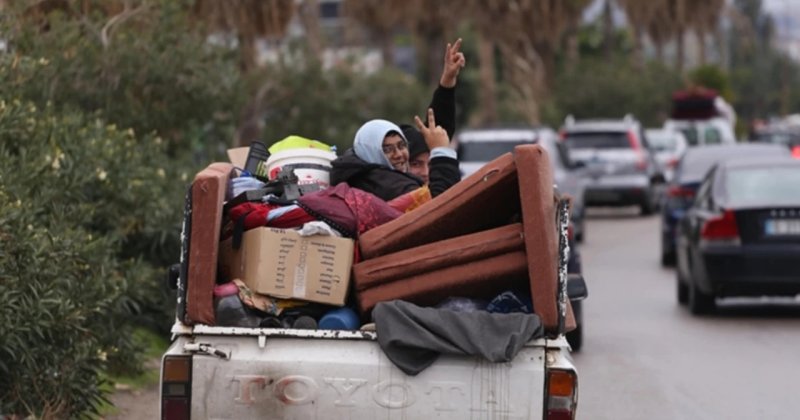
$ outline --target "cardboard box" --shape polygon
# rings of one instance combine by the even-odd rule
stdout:
[[[354,241],[346,238],[319,236],[303,237],[292,230],[262,227],[245,231],[240,249],[232,250],[232,239],[223,240],[220,249],[220,266],[223,277],[227,280],[238,278],[242,280],[254,291],[280,298],[292,298],[334,305],[344,305],[348,289],[353,258]]]

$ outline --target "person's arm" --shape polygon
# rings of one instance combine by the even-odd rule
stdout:
[[[450,139],[454,136],[456,125],[456,113],[455,88],[460,70],[465,66],[465,58],[463,53],[459,51],[462,41],[460,38],[453,44],[448,43],[444,57],[444,65],[439,84],[433,95],[429,108],[433,110],[440,126],[444,128]]]

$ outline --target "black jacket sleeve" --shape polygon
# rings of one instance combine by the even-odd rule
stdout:
[[[436,123],[440,126],[445,129],[452,142],[456,126],[456,114],[455,87],[451,88],[446,88],[440,85],[434,92],[432,100],[429,107],[433,109]],[[426,111],[424,115],[427,115],[427,109]],[[426,121],[427,124],[427,116]]]
[[[429,187],[432,197],[436,197],[461,180],[461,175],[458,160],[453,158],[440,156],[430,160],[429,173]]]

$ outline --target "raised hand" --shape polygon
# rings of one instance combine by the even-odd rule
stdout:
[[[457,82],[457,78],[461,69],[465,66],[465,56],[460,50],[463,39],[459,38],[452,44],[448,43],[447,46],[444,57],[444,65],[442,74],[440,79],[440,83],[443,87],[450,88],[454,87]]]
[[[435,118],[433,110],[429,107],[427,121],[428,125],[426,126],[418,116],[414,117],[418,129],[422,134],[430,151],[437,147],[445,147],[449,146],[449,137],[445,129],[440,126],[437,126],[435,122]]]

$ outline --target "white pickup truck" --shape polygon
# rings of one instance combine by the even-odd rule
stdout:
[[[566,420],[575,418],[578,394],[577,372],[571,361],[569,347],[561,327],[558,335],[529,341],[509,363],[492,363],[478,357],[441,355],[432,366],[415,376],[409,376],[394,366],[378,345],[376,332],[223,327],[184,324],[180,320],[186,285],[177,278],[179,320],[172,329],[174,341],[162,359],[161,380],[160,417],[165,420],[206,419],[489,419],[535,419]],[[567,243],[567,206],[564,202],[558,211],[561,230],[559,289],[557,297],[561,314],[566,314],[567,296],[581,298],[586,295],[583,278],[570,279],[568,291],[566,264],[569,249]]]

